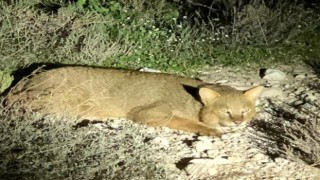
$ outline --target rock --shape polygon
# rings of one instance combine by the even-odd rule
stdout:
[[[269,162],[269,160],[267,156],[261,153],[257,153],[259,154],[255,154],[253,157],[254,160],[259,162],[260,163],[265,163]]]
[[[198,141],[194,143],[195,148],[197,152],[202,152],[206,150],[209,150],[214,148],[214,144],[213,144],[211,139],[207,139],[199,141]]]
[[[153,69],[145,67],[140,69],[139,70],[139,71],[146,72],[154,72],[159,73],[162,71],[155,69]]]
[[[215,82],[218,84],[224,84],[230,82],[227,80],[219,80]]]
[[[282,81],[287,80],[287,75],[283,72],[279,70],[273,69],[267,69],[265,72],[264,77],[263,75],[263,79],[270,81]]]
[[[229,160],[233,163],[238,163],[246,161],[247,160],[243,160],[245,159],[238,157],[236,157],[232,156],[234,157],[229,157],[228,160]]]
[[[213,164],[211,159],[194,159],[190,161],[191,165],[190,163],[186,168],[187,173],[191,176],[188,177],[188,179],[202,179],[209,176],[213,176],[219,172],[212,166],[215,164]]]
[[[170,141],[167,139],[162,138],[158,137],[157,136],[154,140],[153,138],[153,142],[159,144],[161,147],[168,148],[170,147]]]
[[[296,95],[300,95],[305,92],[306,88],[305,90],[305,87],[298,87],[295,92]]]
[[[306,78],[308,76],[305,74],[298,74],[294,75],[294,78],[297,80],[302,80]]]
[[[306,98],[310,101],[316,101],[320,99],[320,94],[319,93],[309,92],[308,92],[306,93],[307,97]]]
[[[283,86],[285,89],[288,89],[292,86],[290,84],[286,84]]]
[[[283,99],[287,97],[287,94],[286,96],[282,89],[278,88],[265,88],[263,92],[260,97],[265,97],[263,98],[269,97],[267,98],[273,97],[277,97],[281,99]]]
[[[189,162],[192,164],[204,164],[208,166],[206,167],[209,167],[215,165],[227,164],[231,163],[231,161],[225,158],[219,157],[218,157],[214,159],[194,159]]]

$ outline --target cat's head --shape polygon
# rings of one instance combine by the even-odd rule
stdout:
[[[218,126],[226,127],[244,125],[252,120],[256,115],[255,105],[257,99],[260,95],[263,89],[263,86],[256,86],[244,92],[235,90],[228,92],[224,93],[218,92],[210,88],[204,87],[200,88],[199,93],[201,100],[204,105],[200,113],[200,120],[205,123],[212,127],[220,127]]]

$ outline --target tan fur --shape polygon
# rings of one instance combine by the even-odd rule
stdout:
[[[133,71],[109,69],[85,67],[63,67],[39,73],[27,80],[20,82],[17,87],[13,88],[6,99],[9,106],[17,104],[28,110],[40,112],[44,114],[60,115],[68,117],[85,119],[106,120],[111,117],[122,117],[151,126],[164,126],[189,132],[198,133],[202,135],[208,135],[219,136],[221,133],[218,128],[226,126],[234,126],[246,123],[252,120],[256,116],[255,103],[263,88],[260,86],[250,89],[244,93],[233,88],[226,86],[207,84],[201,81],[172,75],[156,73],[149,73]],[[187,91],[188,88],[196,90],[195,96],[190,95],[193,93]],[[199,96],[200,101],[195,97]]]

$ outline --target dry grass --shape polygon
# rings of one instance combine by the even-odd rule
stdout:
[[[0,20],[1,24],[0,37],[0,68],[13,70],[35,62],[46,62],[70,64],[79,64],[134,68],[146,67],[189,74],[195,69],[207,65],[214,65],[218,64],[231,65],[269,64],[276,62],[293,62],[297,60],[303,60],[318,49],[319,36],[315,33],[320,23],[320,19],[316,8],[306,7],[285,1],[281,3],[265,4],[261,1],[249,1],[245,3],[241,3],[235,0],[219,3],[214,1],[210,4],[194,1],[177,1],[169,2],[164,0],[158,1],[157,6],[145,0],[122,0],[109,2],[101,0],[101,4],[108,13],[97,12],[87,4],[82,9],[66,0],[37,0],[27,1],[17,0],[10,3],[0,2]],[[204,21],[204,17],[212,18]],[[197,25],[192,22],[199,21]]]
[[[0,36],[1,68],[14,68],[23,66],[31,63],[42,62],[77,64],[102,65],[105,59],[114,57],[120,54],[124,54],[128,51],[127,47],[115,39],[111,39],[104,34],[94,32],[106,30],[105,23],[110,25],[114,23],[103,16],[95,13],[88,12],[80,17],[76,12],[76,9],[71,7],[65,8],[60,8],[58,14],[48,14],[32,6],[25,6],[19,4],[15,6],[1,6],[0,22],[3,22]],[[10,44],[10,48],[7,48],[6,44]]]
[[[320,106],[319,102],[309,98],[307,95],[302,93],[303,94],[297,95],[298,100],[290,103],[286,102],[272,101],[270,100],[265,110],[264,116],[262,116],[260,121],[256,121],[252,126],[255,131],[252,138],[256,142],[257,146],[264,150],[266,154],[273,158],[279,157],[283,157],[302,163],[310,165],[315,167],[320,168]],[[320,84],[318,80],[317,82],[313,82],[311,87],[318,87]],[[319,89],[311,89],[319,94]],[[319,84],[315,86],[314,83]]]
[[[6,111],[1,108],[0,113],[0,128],[1,135],[0,140],[1,144],[0,151],[0,176],[5,179],[100,179],[104,178],[113,179],[165,179],[172,177],[173,171],[167,165],[167,163],[174,164],[177,151],[181,151],[178,147],[165,148],[158,142],[153,140],[160,135],[159,134],[136,124],[126,121],[115,120],[107,123],[94,122],[94,124],[87,124],[85,121],[77,126],[66,119],[45,117],[35,114],[22,114],[17,109],[10,111]],[[162,157],[165,152],[166,158]]]

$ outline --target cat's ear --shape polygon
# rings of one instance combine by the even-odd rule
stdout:
[[[257,99],[261,94],[264,88],[263,86],[257,86],[252,88],[251,88],[245,91],[244,94],[245,97],[254,102],[257,100]]]
[[[217,97],[222,96],[219,93],[209,88],[206,88],[204,87],[199,89],[199,94],[202,102],[206,105],[207,105],[214,101]]]

